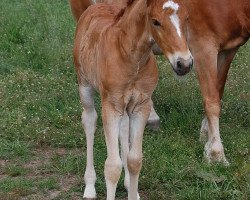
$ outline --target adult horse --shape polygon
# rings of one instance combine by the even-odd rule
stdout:
[[[206,142],[204,151],[204,155],[208,162],[222,162],[227,165],[228,163],[224,153],[224,149],[221,141],[219,129],[219,119],[221,107],[220,102],[223,95],[225,85],[230,65],[239,47],[248,41],[250,34],[250,0],[208,0],[158,0],[153,2],[155,10],[161,10],[156,15],[150,16],[156,20],[159,25],[159,29],[155,30],[158,34],[160,40],[163,37],[167,37],[167,35],[163,36],[162,32],[166,26],[166,13],[170,13],[170,17],[173,24],[176,28],[176,32],[180,37],[176,37],[177,41],[185,34],[190,51],[194,58],[194,65],[198,78],[203,99],[203,102],[206,115],[203,120],[200,132],[200,140]],[[163,52],[168,51],[167,45],[175,45],[176,42],[170,42],[166,43],[166,47],[161,47]],[[180,19],[178,16],[183,14],[186,11],[186,18]],[[180,29],[187,29],[184,33],[180,33]],[[159,8],[161,3],[162,9]]]

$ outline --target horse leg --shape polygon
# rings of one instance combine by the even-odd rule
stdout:
[[[160,125],[160,119],[155,110],[153,106],[153,103],[151,99],[151,109],[149,117],[147,122],[147,126],[151,129],[155,131],[159,129]]]
[[[234,48],[236,49],[221,52],[218,56],[218,82],[220,97],[221,100],[223,95],[228,72],[230,67],[230,65],[238,49],[239,48]]]
[[[217,58],[218,52],[213,46],[208,44],[204,49],[204,45],[200,46],[199,51],[194,51],[193,56],[194,54],[196,70],[198,77],[203,98],[203,102],[206,114],[207,121],[208,139],[205,145],[204,154],[205,158],[209,163],[216,162],[224,162],[224,165],[228,163],[225,157],[224,153],[224,149],[221,141],[219,129],[220,104],[220,97],[218,83],[218,78],[217,73],[218,75],[217,64]]]
[[[139,109],[129,114],[130,120],[130,150],[128,154],[127,160],[128,164],[128,168],[130,176],[130,183],[128,193],[128,200],[134,200],[139,199],[138,191],[138,187],[139,175],[142,165],[142,147],[143,133],[151,108],[150,102],[144,102],[144,106]]]
[[[201,124],[200,135],[199,141],[204,144],[207,142],[208,132],[208,123],[207,118],[205,115],[204,117]]]
[[[122,169],[122,162],[119,153],[119,144],[118,140],[119,136],[119,132],[121,121],[121,113],[116,110],[113,105],[112,105],[107,101],[102,101],[102,115],[105,138],[107,149],[107,158],[105,164],[104,172],[105,176],[107,191],[107,200],[114,200],[115,198],[116,189],[118,181],[119,180]]]
[[[72,13],[76,21],[78,21],[81,15],[89,6],[93,4],[91,0],[70,0],[70,4]]]
[[[127,157],[129,150],[129,118],[127,114],[128,113],[124,113],[124,114],[121,120],[120,131],[119,137],[120,141],[121,149],[121,156],[124,169],[125,173],[124,185],[127,190],[128,190],[129,186],[129,173],[127,165]]]
[[[130,179],[130,177],[127,162],[127,158],[129,150],[129,118],[126,112],[122,118],[122,120],[120,128],[120,137],[121,149],[121,153],[122,161],[125,173],[124,184],[124,185],[128,192],[129,191]],[[139,194],[137,194],[137,199],[140,199]]]
[[[230,65],[238,49],[238,48],[231,50],[223,51],[218,54],[217,68],[218,72],[217,76],[218,78],[218,84],[220,100],[222,99],[223,94],[228,72],[230,67]],[[200,140],[202,143],[206,143],[207,141],[208,127],[208,123],[206,115],[203,119],[200,132]]]
[[[220,100],[221,100],[224,92],[224,89],[227,77],[228,71],[230,67],[230,65],[238,49],[238,48],[231,50],[223,51],[218,54],[217,68],[218,72],[217,74],[218,80],[218,84]],[[207,141],[208,128],[208,124],[207,117],[205,116],[202,121],[200,132],[200,140],[202,143],[206,143]]]
[[[96,179],[96,175],[93,162],[93,150],[94,138],[94,134],[96,130],[97,114],[94,106],[93,89],[90,85],[86,84],[80,84],[79,87],[80,98],[83,106],[82,118],[82,122],[84,130],[86,136],[87,146],[87,160],[85,173],[84,177],[85,183],[85,188],[83,197],[88,199],[93,198],[91,199],[96,198],[95,183]]]

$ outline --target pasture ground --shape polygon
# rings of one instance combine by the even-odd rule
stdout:
[[[29,199],[81,199],[83,191],[83,176],[86,159],[86,150],[85,139],[80,121],[81,111],[75,74],[72,62],[72,47],[75,25],[70,12],[68,1],[64,0],[0,0],[0,8],[0,114],[0,200]],[[245,200],[249,199],[250,168],[249,161],[250,126],[249,117],[250,83],[249,78],[250,46],[248,42],[238,53],[231,68],[222,105],[221,133],[224,143],[226,156],[231,164],[228,168],[218,165],[208,166],[203,160],[203,145],[198,142],[199,131],[203,113],[202,103],[198,85],[194,72],[182,79],[177,78],[167,61],[162,57],[158,57],[160,75],[159,84],[154,94],[155,107],[161,118],[161,127],[159,131],[153,132],[146,129],[143,146],[144,152],[143,166],[140,178],[139,191],[143,200],[166,199],[234,199]],[[96,184],[98,199],[105,199],[105,185],[103,171],[103,167],[106,156],[106,150],[101,120],[99,116],[98,129],[95,139],[95,165],[98,178]],[[117,189],[117,199],[126,199],[126,192],[123,186],[123,175]],[[96,96],[96,105],[100,116],[99,96]]]

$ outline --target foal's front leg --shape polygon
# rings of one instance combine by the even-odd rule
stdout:
[[[124,184],[124,185],[128,192],[129,191],[130,179],[129,171],[128,169],[127,162],[127,158],[129,151],[129,117],[126,111],[122,117],[120,128],[120,135],[121,153],[122,161],[125,173]],[[140,199],[140,197],[138,193],[137,195],[137,199]]]
[[[138,184],[139,176],[142,165],[142,148],[143,134],[148,117],[150,112],[151,106],[149,102],[147,102],[142,105],[144,106],[139,109],[135,109],[132,114],[131,112],[129,115],[130,119],[130,151],[129,151],[127,160],[128,168],[130,176],[130,183],[128,193],[128,200],[134,200],[139,199],[138,190]]]
[[[82,118],[82,122],[84,130],[86,136],[87,148],[87,157],[86,168],[84,176],[85,184],[85,188],[83,197],[88,199],[92,199],[96,198],[96,192],[95,187],[96,175],[93,162],[93,154],[94,136],[95,130],[96,132],[97,114],[94,105],[93,88],[87,83],[83,84],[80,84],[79,87],[80,98],[83,106]]]
[[[119,153],[119,144],[118,140],[119,136],[119,129],[121,121],[121,113],[117,112],[113,105],[106,101],[107,102],[102,102],[102,114],[105,137],[107,149],[107,158],[105,164],[105,168],[104,170],[106,183],[107,193],[107,200],[114,200],[115,198],[116,189],[118,181],[119,180],[122,169],[122,162]]]

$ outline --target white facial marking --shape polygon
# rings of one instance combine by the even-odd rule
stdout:
[[[170,18],[170,19],[172,23],[176,29],[177,33],[179,36],[180,37],[181,37],[181,33],[179,19],[178,15],[175,13],[171,15]]]
[[[170,17],[170,19],[176,30],[178,35],[179,35],[180,38],[181,36],[181,32],[180,27],[179,18],[177,14],[178,8],[179,10],[179,5],[171,0],[168,1],[163,4],[163,9],[167,9],[170,8],[174,10],[174,12]]]
[[[179,5],[171,0],[168,1],[163,4],[163,9],[171,8],[172,9],[175,11],[177,11],[179,9]]]

